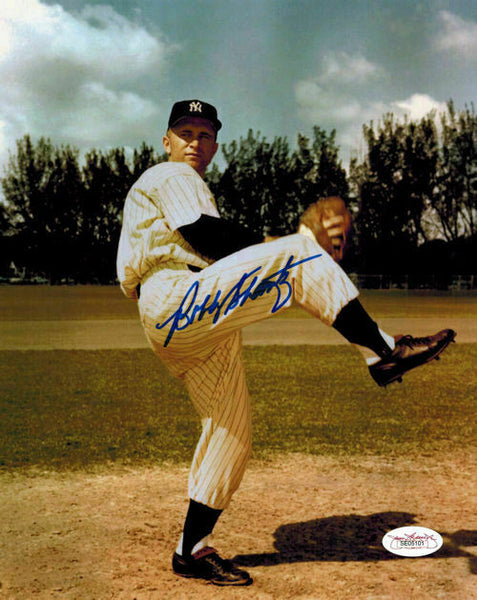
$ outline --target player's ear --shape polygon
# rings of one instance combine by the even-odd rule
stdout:
[[[171,147],[170,140],[168,136],[169,135],[164,135],[163,138],[163,146],[166,152],[170,157],[171,154]]]

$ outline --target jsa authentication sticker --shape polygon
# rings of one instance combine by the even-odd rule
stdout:
[[[429,528],[417,526],[407,526],[395,529],[385,534],[382,540],[382,543],[385,549],[394,554],[407,557],[419,557],[431,554],[440,549],[443,543],[443,540],[440,534]]]

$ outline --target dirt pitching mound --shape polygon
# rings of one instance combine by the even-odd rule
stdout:
[[[254,575],[253,587],[223,589],[200,582],[177,578],[170,570],[170,561],[187,507],[187,467],[167,465],[153,468],[129,468],[113,466],[98,473],[2,475],[0,490],[1,531],[0,536],[0,597],[7,599],[149,600],[268,599],[310,600],[413,599],[424,598],[466,600],[477,598],[477,531],[475,470],[477,451],[467,451],[457,455],[402,458],[376,457],[335,458],[292,455],[264,463],[252,462],[230,508],[224,512],[216,529],[214,544],[224,556],[233,557]],[[387,552],[380,543],[384,534],[396,527],[415,524],[431,528],[442,534],[445,544],[437,553],[421,558],[401,558]]]

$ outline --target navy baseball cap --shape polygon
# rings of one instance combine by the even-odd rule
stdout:
[[[220,131],[222,124],[218,118],[216,108],[210,104],[197,99],[191,100],[184,100],[175,103],[172,108],[168,123],[168,128],[172,127],[180,121],[181,119],[189,117],[199,117],[210,121],[216,132]]]

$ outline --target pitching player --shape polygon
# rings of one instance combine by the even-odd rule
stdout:
[[[357,290],[342,269],[306,229],[299,233],[264,243],[258,235],[221,218],[211,193],[203,180],[204,172],[218,149],[217,134],[221,127],[215,107],[205,102],[194,99],[174,103],[163,142],[170,159],[147,170],[132,187],[126,199],[117,261],[118,275],[124,295],[138,301],[139,314],[151,347],[164,362],[172,374],[184,381],[191,399],[201,419],[202,431],[193,459],[189,479],[189,504],[182,535],[173,557],[173,570],[177,575],[203,579],[218,585],[249,585],[252,581],[251,576],[220,556],[210,544],[209,537],[221,513],[228,505],[242,478],[251,448],[251,426],[250,405],[241,354],[241,328],[287,308],[295,301],[317,318],[338,330],[346,339],[370,351],[369,370],[379,385],[385,385],[400,378],[407,371],[437,357],[455,337],[455,331],[444,330],[433,336],[418,339],[406,336],[397,342],[381,330],[359,303]],[[323,221],[333,240],[346,238],[343,216],[328,215]]]

